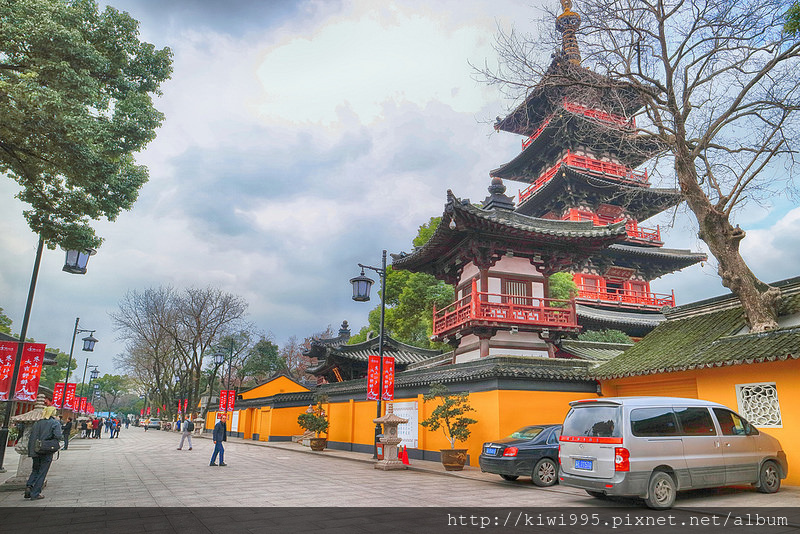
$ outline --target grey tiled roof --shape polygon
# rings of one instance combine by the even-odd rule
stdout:
[[[320,364],[312,368],[307,369],[307,373],[313,373],[325,368],[328,364],[327,357],[364,362],[368,362],[368,356],[378,354],[379,343],[376,337],[361,343],[350,345],[328,346],[320,354]],[[385,336],[384,345],[384,356],[394,357],[396,364],[404,365],[421,362],[442,355],[440,350],[424,349],[405,344],[396,340],[389,336]]]
[[[573,340],[562,340],[559,344],[560,349],[579,358],[594,361],[607,361],[617,356],[633,345],[631,344],[596,342]]]
[[[617,324],[639,326],[655,327],[666,320],[663,314],[656,312],[616,311],[617,310],[598,309],[588,306],[580,304],[576,304],[576,310],[579,318],[583,317],[610,324]]]

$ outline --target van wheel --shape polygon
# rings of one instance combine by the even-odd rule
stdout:
[[[656,471],[651,477],[648,486],[648,495],[645,502],[649,508],[659,510],[669,509],[673,506],[676,496],[676,489],[674,481],[670,475],[662,471]]]
[[[553,486],[557,481],[558,473],[558,466],[551,458],[543,458],[538,461],[533,470],[532,477],[532,481],[536,486],[543,487]]]
[[[604,500],[607,499],[607,495],[601,491],[585,490],[587,494],[595,498]]]
[[[520,477],[516,475],[509,475],[501,474],[500,477],[507,481],[514,481],[518,479]]]
[[[766,461],[762,466],[759,473],[759,480],[758,491],[762,493],[775,493],[779,490],[781,482],[779,469],[773,461]]]

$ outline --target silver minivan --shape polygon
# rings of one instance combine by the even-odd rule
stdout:
[[[648,506],[655,509],[667,509],[673,505],[677,491],[690,489],[738,484],[754,484],[760,492],[773,493],[779,491],[781,479],[786,478],[788,471],[787,458],[778,440],[758,430],[735,412],[720,404],[701,400],[665,397],[619,397],[573,401],[563,424],[559,454],[561,484],[584,489],[593,497],[618,496],[643,497]]]

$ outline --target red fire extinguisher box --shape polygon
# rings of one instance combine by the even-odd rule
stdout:
[[[380,435],[376,438],[375,448],[376,446],[376,456],[378,460],[383,460],[384,458],[384,444],[380,442],[380,438],[384,436]]]

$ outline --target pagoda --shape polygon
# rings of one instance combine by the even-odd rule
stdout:
[[[596,226],[624,223],[627,235],[623,242],[614,244],[569,271],[578,287],[576,302],[581,325],[591,329],[611,328],[623,331],[634,337],[641,337],[663,320],[660,308],[675,306],[674,292],[661,294],[651,292],[649,283],[656,278],[706,260],[706,254],[664,248],[659,227],[651,228],[640,223],[679,203],[681,198],[678,190],[651,187],[647,170],[636,169],[663,150],[650,136],[637,131],[635,115],[644,105],[627,84],[597,74],[580,66],[580,52],[575,34],[580,25],[580,16],[571,10],[571,1],[561,0],[565,11],[557,18],[556,27],[562,35],[562,49],[555,56],[543,78],[530,92],[523,103],[504,119],[498,119],[495,129],[524,136],[521,152],[509,162],[490,172],[490,176],[528,184],[518,192],[516,213],[553,220],[590,221]]]

